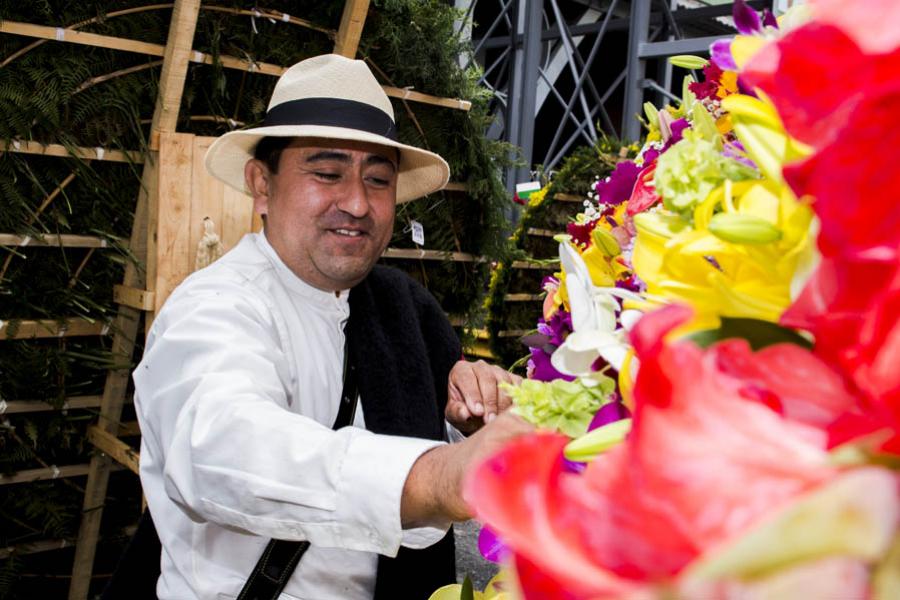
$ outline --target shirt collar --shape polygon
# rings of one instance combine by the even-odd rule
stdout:
[[[309,284],[295,274],[284,262],[268,241],[263,231],[254,235],[256,243],[258,247],[274,267],[277,275],[288,289],[310,301],[316,306],[331,309],[335,309],[344,316],[349,315],[349,290],[341,290],[338,295],[334,292],[321,290]]]

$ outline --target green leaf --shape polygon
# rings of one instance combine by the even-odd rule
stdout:
[[[717,329],[704,330],[693,333],[687,337],[702,348],[706,348],[719,341],[734,338],[746,339],[753,350],[757,351],[768,346],[780,343],[792,343],[808,349],[812,349],[812,344],[809,340],[792,330],[768,321],[746,318],[737,318],[721,317],[721,326]]]
[[[677,56],[672,56],[668,59],[671,64],[675,66],[687,69],[701,69],[709,64],[708,60],[698,56],[690,55],[675,55]]]
[[[460,600],[474,600],[474,591],[472,582],[469,576],[467,574],[461,588]]]

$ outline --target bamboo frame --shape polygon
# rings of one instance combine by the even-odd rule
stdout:
[[[0,141],[0,152],[12,152],[28,154],[35,154],[71,158],[79,158],[87,160],[102,160],[116,162],[124,162],[138,164],[143,162],[143,154],[138,151],[128,151],[108,149],[100,147],[95,148],[85,147],[69,147],[59,144],[50,144],[44,145],[39,142],[22,140],[14,140],[10,142]]]
[[[529,235],[553,238],[561,232],[552,231],[552,230],[536,228],[528,228],[527,233]]]
[[[66,234],[45,234],[38,236],[34,236],[15,234],[0,234],[0,246],[30,247],[52,247],[75,248],[106,248],[111,246],[107,238],[97,236]]]
[[[117,462],[124,466],[135,474],[139,476],[139,453],[128,445],[120,440],[114,435],[96,426],[92,426],[88,428],[88,440],[98,449],[107,454]]]
[[[158,93],[150,129],[150,139],[161,132],[175,132],[201,0],[177,0],[173,9],[166,45],[162,54],[163,62]],[[88,593],[110,472],[116,466],[108,454],[96,454],[92,459],[82,507],[82,516],[73,564],[68,600],[86,600]],[[159,185],[158,176],[158,155],[151,153],[152,159],[144,166],[129,246],[137,260],[146,263],[148,256],[155,255],[154,237],[148,234],[155,224]],[[130,369],[126,366],[110,370],[105,383],[97,428],[112,435],[116,434],[130,377]],[[120,303],[116,323],[116,332],[112,346],[113,355],[121,358],[124,365],[130,365],[142,312]],[[127,262],[122,286],[141,290],[153,274],[150,270],[153,265],[147,264],[147,273],[141,272],[133,262]]]
[[[370,0],[346,0],[333,52],[348,58],[355,58],[368,10]]]
[[[58,28],[4,20],[0,25],[0,33],[9,33],[28,37],[65,42],[155,56],[164,56],[165,46],[116,37],[82,32],[72,29]],[[471,102],[462,99],[444,98],[392,86],[382,86],[387,96],[438,106],[467,111],[471,109]],[[226,68],[275,76],[281,76],[287,68],[269,63],[253,61],[226,55],[219,55],[219,63]],[[189,58],[190,62],[212,65],[215,60],[213,56],[193,49]]]
[[[58,479],[66,479],[88,475],[90,470],[90,464],[74,464],[76,465],[52,466],[32,469],[21,470],[9,475],[0,474],[0,485],[8,485]],[[112,468],[116,471],[124,469],[124,467],[116,465]]]
[[[511,302],[524,302],[541,301],[545,298],[544,294],[516,293],[509,293],[504,296],[504,301]]]
[[[11,321],[0,321],[0,340],[54,338],[108,335],[111,330],[110,323],[102,321],[89,321],[82,318],[65,319],[62,323],[58,320],[50,319],[12,321],[16,326],[13,333],[9,332]]]
[[[14,414],[44,412],[60,410],[66,410],[99,407],[101,396],[79,396],[66,398],[62,407],[58,409],[53,406],[46,401],[40,400],[30,400],[6,401],[5,405],[1,405],[0,414]]]
[[[567,202],[576,202],[581,203],[586,199],[585,197],[571,194],[561,193],[556,193],[553,197],[554,200],[562,201]]]
[[[418,249],[387,248],[382,255],[383,258],[394,259],[446,260],[457,262],[474,262],[479,263],[488,261],[485,257],[481,257],[468,253],[437,250]]]

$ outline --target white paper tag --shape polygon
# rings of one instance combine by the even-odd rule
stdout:
[[[8,407],[8,405],[6,401],[2,399],[0,399],[0,414],[1,414],[5,413]]]
[[[65,30],[62,28],[57,27],[55,31],[55,37],[56,41],[64,41],[65,39]]]
[[[425,245],[424,229],[421,223],[417,221],[413,220],[410,224],[412,232],[412,239],[415,244],[421,245]]]
[[[281,17],[281,20],[284,22],[290,22],[290,15],[287,13],[283,13]]]

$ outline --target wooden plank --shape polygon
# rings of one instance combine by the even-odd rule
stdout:
[[[0,485],[27,483],[44,480],[73,477],[87,475],[90,469],[90,464],[78,464],[74,465],[66,465],[58,467],[54,466],[23,470],[7,475],[0,474]]]
[[[201,0],[176,0],[172,13],[160,78],[158,95],[150,128],[150,140],[159,132],[175,132],[188,64],[186,53],[192,46]],[[87,599],[110,471],[115,467],[108,455],[96,454],[92,459],[82,507],[82,516],[73,564],[68,600],[83,600]],[[137,261],[128,261],[122,284],[131,288],[146,289],[146,280],[154,281],[156,256],[155,224],[159,214],[157,201],[160,195],[159,172],[160,156],[145,165],[135,211],[135,219],[131,234],[130,247]],[[98,427],[111,434],[116,432],[130,378],[130,368],[125,367],[109,370],[104,388]],[[119,305],[111,353],[117,359],[115,364],[130,365],[134,349],[141,313],[132,307]],[[146,272],[136,268],[135,263],[148,265]],[[151,323],[149,317],[145,322],[148,331]]]
[[[458,262],[486,262],[487,258],[468,253],[421,249],[388,248],[382,254],[382,258],[399,259],[439,260],[443,261],[447,260]]]
[[[0,414],[8,414],[29,413],[91,408],[99,407],[101,396],[77,396],[66,398],[61,408],[57,409],[50,402],[42,400],[22,400],[0,401]]]
[[[19,556],[57,550],[70,547],[74,545],[73,540],[61,538],[59,539],[43,540],[25,543],[9,546],[4,548],[0,548],[0,560],[4,560],[13,555]]]
[[[164,133],[160,137],[158,210],[155,217],[156,227],[152,229],[156,234],[155,279],[149,279],[151,274],[148,268],[148,284],[155,293],[153,313],[158,312],[169,295],[193,269],[192,257],[196,256],[196,245],[191,249],[191,231],[192,227],[191,206],[193,159],[193,138],[192,134]]]
[[[520,330],[502,330],[497,333],[497,337],[504,338],[521,337],[530,333],[530,330],[518,329]],[[485,340],[490,339],[490,333],[484,329],[475,329],[470,332],[478,339]]]
[[[481,340],[477,340],[470,346],[464,348],[464,354],[468,356],[479,358],[485,358],[491,360],[497,360],[497,358],[490,349],[489,344]]]
[[[0,340],[23,339],[35,339],[106,335],[110,332],[110,323],[103,321],[90,321],[80,318],[69,318],[61,322],[53,319],[0,321]],[[15,327],[10,327],[11,323]]]
[[[14,140],[10,142],[0,141],[0,152],[4,151],[28,154],[34,154],[70,158],[74,157],[89,160],[101,160],[113,162],[125,162],[138,164],[143,162],[144,158],[142,153],[138,151],[126,151],[101,148],[79,147],[68,147],[58,144],[50,144],[44,145],[39,142],[23,140]]]
[[[63,234],[58,235],[54,234],[46,234],[39,236],[35,236],[12,234],[0,234],[0,246],[12,246],[23,247],[28,246],[37,247],[104,248],[109,247],[108,239],[102,237],[81,235]]]
[[[563,193],[555,193],[552,199],[565,202],[573,202],[582,203],[587,199],[583,196],[576,195]]]
[[[120,423],[117,432],[118,436],[121,437],[136,436],[141,435],[141,430],[138,421],[129,421],[131,422]]]
[[[253,230],[253,200],[248,196],[228,186],[223,186],[222,208],[223,214],[219,228],[221,241],[226,252],[237,245],[242,237]]]
[[[527,261],[514,261],[511,266],[516,269],[530,269],[551,271],[555,271],[560,268],[559,261],[554,261],[550,263]]]
[[[114,302],[144,311],[153,310],[155,294],[146,290],[142,290],[126,286],[119,284],[115,284],[113,291],[113,296]]]
[[[8,21],[2,21],[0,25],[0,32],[36,38],[118,50],[148,55],[163,56],[164,46],[156,44],[79,31],[75,29],[71,29]]]
[[[444,98],[414,91],[408,88],[400,88],[383,85],[382,88],[388,96],[406,100],[465,111],[470,111],[472,104],[470,101],[454,98]]]
[[[98,449],[107,454],[115,460],[139,476],[139,453],[124,442],[120,440],[114,435],[95,426],[88,427],[88,440]]]
[[[528,228],[527,233],[529,235],[552,238],[561,233],[552,230],[536,228]]]
[[[346,0],[334,47],[333,52],[351,59],[355,58],[369,6],[369,0]]]
[[[30,24],[5,21],[0,24],[0,32],[17,34],[28,37],[57,40],[57,31],[63,31],[63,36],[59,41],[75,43],[90,46],[134,52],[154,56],[164,56],[165,48],[161,45],[96,34],[85,33],[72,29],[62,29]],[[433,105],[467,111],[471,109],[471,101],[453,98],[443,98],[403,88],[382,85],[387,96]],[[288,69],[282,66],[225,55],[219,55],[219,63],[226,68],[279,77]],[[194,63],[212,65],[215,61],[214,56],[191,49],[188,60]],[[162,76],[160,81],[164,81],[166,77]]]
[[[518,302],[541,301],[545,298],[543,294],[515,293],[511,293],[504,296],[504,301],[511,302]]]
[[[184,278],[195,270],[196,258],[199,244],[205,232],[204,219],[208,218],[213,221],[215,231],[221,238],[223,229],[223,199],[225,192],[225,184],[207,173],[204,164],[205,155],[208,148],[216,138],[192,136],[192,158],[190,186],[191,194],[188,200],[188,219],[179,223],[169,224],[182,227],[187,226],[189,230],[189,252],[188,271],[184,274]],[[161,178],[166,177],[161,173]]]

